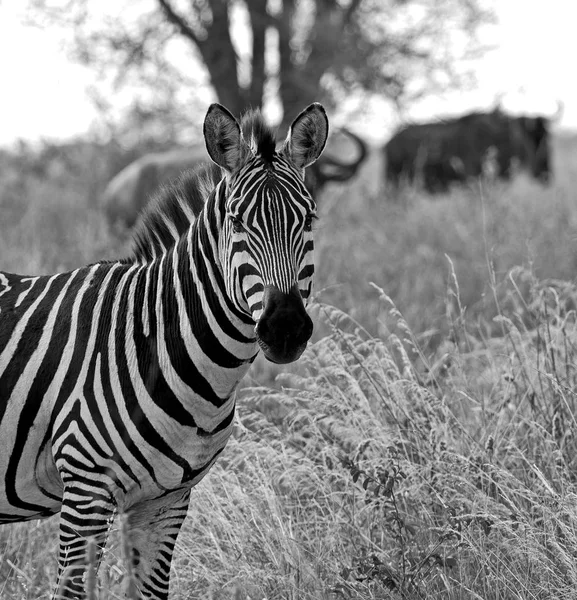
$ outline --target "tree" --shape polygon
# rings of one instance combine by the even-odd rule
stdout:
[[[186,119],[191,120],[190,102],[198,101],[198,90],[212,89],[214,97],[237,115],[248,106],[265,108],[265,115],[276,112],[289,122],[303,106],[318,99],[330,106],[352,92],[378,93],[400,106],[424,94],[461,83],[463,74],[455,68],[455,60],[483,50],[478,38],[479,27],[491,21],[493,15],[477,0],[118,0],[114,2],[92,3],[87,0],[30,0],[32,20],[45,26],[61,25],[73,33],[66,44],[74,60],[97,69],[103,83],[112,84],[112,88],[95,86],[94,95],[103,106],[107,104],[105,89],[114,89],[117,96],[124,90],[133,90],[127,105],[136,106],[142,115],[153,115],[179,105],[186,108]],[[204,106],[209,99],[205,91]]]

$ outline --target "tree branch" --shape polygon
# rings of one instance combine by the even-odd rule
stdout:
[[[210,76],[210,80],[218,98],[227,108],[237,115],[245,109],[246,103],[243,92],[238,85],[237,56],[230,35],[228,0],[210,0],[209,5],[213,20],[205,25],[207,32],[206,38],[202,39],[197,35],[184,18],[178,15],[168,0],[157,0],[167,19],[177,28],[182,35],[195,44],[199,51]]]
[[[167,0],[157,0],[168,21],[174,25],[182,35],[197,45],[199,49],[203,43],[188,24],[185,19],[178,14]]]

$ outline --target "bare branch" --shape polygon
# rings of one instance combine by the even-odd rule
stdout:
[[[200,47],[203,42],[196,34],[192,28],[188,24],[186,20],[182,16],[181,17],[167,0],[157,0],[168,21],[174,25],[182,35],[190,40],[195,44]]]

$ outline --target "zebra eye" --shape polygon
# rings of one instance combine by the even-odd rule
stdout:
[[[232,228],[235,233],[239,233],[243,231],[243,224],[241,219],[237,217],[233,216],[229,216],[232,223]]]
[[[304,228],[304,230],[308,232],[312,231],[312,225],[314,220],[319,218],[317,216],[313,214],[309,214],[305,219]]]

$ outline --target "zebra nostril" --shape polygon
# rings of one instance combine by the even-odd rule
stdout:
[[[294,338],[295,342],[298,344],[306,343],[310,338],[312,334],[313,328],[312,321],[306,312],[301,322],[294,327],[289,327],[289,335]]]
[[[268,320],[266,319],[261,318],[258,323],[256,327],[256,332],[258,336],[262,339],[263,339],[267,338],[269,333],[270,329],[268,322]]]

